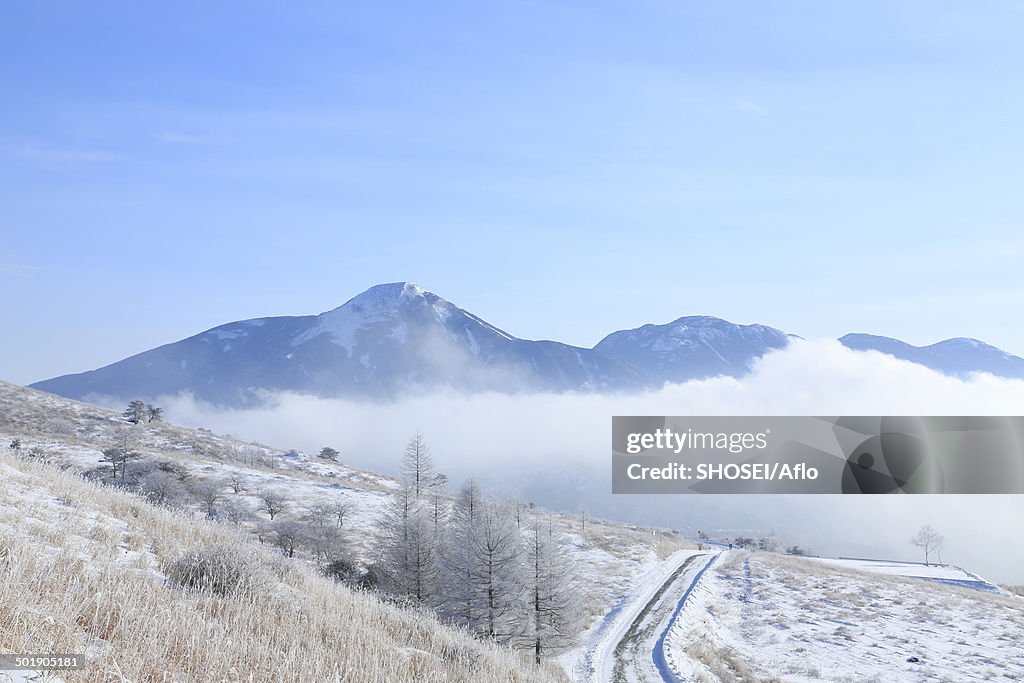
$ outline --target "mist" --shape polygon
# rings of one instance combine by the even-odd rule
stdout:
[[[618,395],[571,393],[510,394],[443,391],[408,396],[386,404],[285,393],[274,394],[257,408],[221,409],[183,394],[159,399],[170,421],[258,441],[280,448],[315,452],[327,444],[341,451],[344,463],[394,474],[406,442],[417,429],[424,433],[438,467],[453,483],[474,475],[496,492],[564,511],[586,510],[593,515],[696,532],[754,535],[773,533],[786,545],[799,545],[816,553],[920,560],[909,539],[922,524],[932,524],[947,538],[942,559],[1001,582],[1024,584],[1024,546],[1014,541],[1024,535],[1024,495],[960,496],[719,495],[619,496],[610,495],[611,416],[616,415],[1017,415],[1024,406],[1024,381],[977,375],[967,379],[954,378],[879,353],[853,351],[834,341],[795,340],[788,348],[765,355],[745,378],[719,378],[668,385],[657,391]]]

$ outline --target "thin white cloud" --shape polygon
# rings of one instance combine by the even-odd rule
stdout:
[[[209,137],[200,135],[177,131],[162,131],[155,136],[159,142],[171,144],[179,144],[198,145],[209,144],[213,141]]]
[[[767,109],[749,100],[740,100],[737,104],[737,106],[740,110],[752,113],[760,117],[767,116],[769,113]]]
[[[123,161],[126,157],[120,154],[94,150],[46,148],[33,145],[22,145],[14,150],[14,154],[18,157],[32,161],[46,163],[105,163]]]
[[[17,263],[0,263],[0,276],[23,277],[34,271],[38,270],[38,267],[29,264]]]

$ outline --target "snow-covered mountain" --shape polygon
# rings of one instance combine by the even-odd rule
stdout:
[[[738,377],[747,373],[752,362],[770,350],[786,347],[790,336],[780,330],[762,325],[739,325],[711,316],[683,317],[664,325],[648,324],[636,329],[614,332],[599,342],[593,349],[628,363],[650,377],[665,382],[677,382],[723,375]]]
[[[35,388],[77,399],[95,397],[151,399],[181,392],[224,406],[258,403],[265,392],[288,390],[316,395],[384,399],[403,393],[449,387],[460,391],[575,391],[598,392],[631,391],[675,382],[724,375],[738,377],[748,373],[752,363],[769,351],[785,347],[793,335],[765,325],[740,325],[709,316],[682,317],[670,323],[614,332],[590,349],[549,341],[520,339],[416,285],[402,282],[374,286],[336,309],[314,316],[260,318],[230,323],[89,372],[62,376],[31,385]],[[1024,360],[972,339],[952,339],[926,347],[915,347],[893,339],[863,335],[847,335],[840,340],[851,349],[874,349],[954,375],[981,370],[1008,377],[1024,377]]]
[[[600,391],[643,387],[646,379],[633,367],[596,351],[550,341],[527,341],[513,336],[416,285],[402,282],[375,286],[337,308],[316,316],[262,318],[230,323],[89,372],[59,377],[37,383],[32,387],[74,398],[97,396],[149,398],[186,391],[211,402],[234,405],[259,401],[259,391],[291,390],[325,396],[388,397],[409,389],[445,387],[475,391],[567,390]]]
[[[1024,378],[1024,359],[1013,355],[978,340],[967,338],[953,338],[925,346],[916,346],[888,337],[855,333],[846,335],[839,340],[847,347],[856,350],[873,350],[923,365],[948,375],[961,376],[977,372],[986,372],[997,376],[1011,378]]]

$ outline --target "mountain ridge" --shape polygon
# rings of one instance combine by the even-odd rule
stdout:
[[[395,282],[372,286],[339,306],[317,315],[264,317],[226,323],[90,371],[60,376],[34,383],[29,386],[69,397],[150,398],[184,392],[218,405],[258,405],[268,392],[292,391],[323,396],[387,400],[404,393],[445,388],[466,391],[626,392],[659,387],[667,383],[720,376],[743,377],[764,354],[786,347],[797,336],[763,324],[740,325],[709,315],[684,316],[664,324],[649,324],[608,334],[591,349],[555,341],[521,339],[412,282]],[[958,377],[983,370],[1001,376],[1024,377],[1024,360],[976,340],[957,338],[918,348],[895,339],[857,333],[838,340],[850,349],[881,351]]]

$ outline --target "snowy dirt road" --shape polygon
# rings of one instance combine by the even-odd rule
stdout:
[[[609,614],[597,630],[595,641],[585,652],[578,680],[621,683],[675,680],[657,649],[664,647],[664,636],[678,613],[681,605],[700,576],[716,555],[689,550],[678,552],[638,581],[636,589],[622,600]]]

